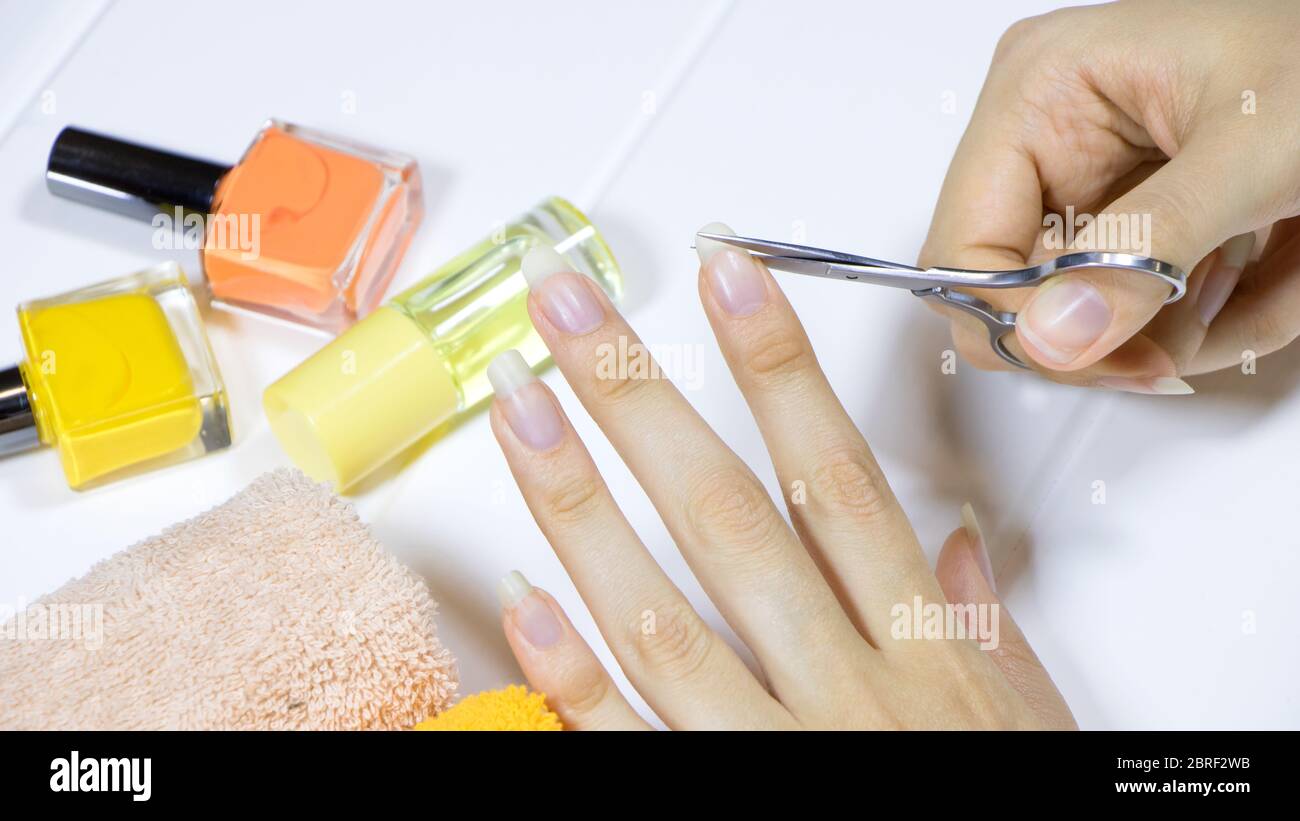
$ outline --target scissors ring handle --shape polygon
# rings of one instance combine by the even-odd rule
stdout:
[[[1086,251],[1066,254],[1048,261],[1037,267],[1038,273],[1036,279],[1041,280],[1072,271],[1099,268],[1111,268],[1155,277],[1169,285],[1171,291],[1163,304],[1169,304],[1177,301],[1185,295],[1187,287],[1187,274],[1177,266],[1155,258],[1125,253]]]
[[[1182,298],[1186,291],[1186,274],[1176,266],[1153,258],[1127,254],[1104,252],[1076,252],[1053,259],[1031,269],[1025,269],[1027,284],[1036,283],[1067,272],[1095,268],[1109,268],[1130,271],[1156,277],[1170,286],[1170,293],[1164,304],[1175,302]],[[988,329],[991,347],[1001,359],[1019,368],[1030,369],[1029,365],[1014,355],[1007,347],[1004,339],[1015,331],[1016,313],[997,310],[986,301],[946,286],[912,290],[913,295],[953,307],[979,319]]]

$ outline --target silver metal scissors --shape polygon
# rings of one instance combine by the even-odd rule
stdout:
[[[697,236],[749,251],[771,269],[835,280],[846,280],[908,289],[917,297],[950,306],[976,317],[987,327],[992,348],[1004,360],[1020,368],[1030,367],[1006,348],[1005,337],[1014,332],[1017,314],[998,310],[982,299],[954,289],[967,287],[997,289],[1031,287],[1057,275],[1085,269],[1112,268],[1153,276],[1168,284],[1171,290],[1165,305],[1179,300],[1186,292],[1186,273],[1172,264],[1148,257],[1124,253],[1089,251],[1071,252],[1036,266],[1009,270],[983,271],[934,267],[922,268],[840,252],[782,242],[704,232]]]

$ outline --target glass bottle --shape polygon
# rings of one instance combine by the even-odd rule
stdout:
[[[379,304],[424,213],[421,177],[415,159],[272,119],[256,135],[238,163],[228,166],[143,146],[72,127],[65,128],[53,144],[47,168],[47,185],[54,194],[150,220],[155,227],[155,244],[192,243],[200,252],[204,277],[214,305],[257,311],[338,333]]]
[[[229,446],[231,439],[227,396],[194,299],[182,270],[172,262],[136,274],[17,306],[26,359],[0,372],[0,455],[44,445],[57,447],[69,486],[79,489],[192,458]]]
[[[538,243],[549,243],[577,269],[599,283],[614,300],[622,297],[621,273],[606,243],[591,222],[569,202],[554,196],[454,258],[371,314],[269,387],[262,400],[274,434],[293,461],[317,481],[331,481],[343,491],[446,422],[471,411],[492,393],[485,368],[499,352],[515,347],[535,369],[550,358],[527,313],[528,288],[519,266],[524,255]]]

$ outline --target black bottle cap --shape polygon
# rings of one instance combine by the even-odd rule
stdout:
[[[40,445],[34,414],[30,402],[27,386],[18,365],[0,370],[0,456],[24,451]]]
[[[160,211],[171,211],[178,206],[187,211],[210,213],[217,185],[231,167],[120,140],[69,126],[62,130],[52,146],[46,172],[47,187],[53,194],[105,209],[148,220]]]

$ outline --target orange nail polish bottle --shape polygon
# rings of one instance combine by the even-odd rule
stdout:
[[[265,123],[237,165],[227,166],[168,152],[69,127],[54,142],[47,169],[47,186],[57,195],[152,221],[155,245],[190,241],[200,252],[205,282],[215,305],[254,310],[338,333],[378,305],[424,212],[418,163],[412,158],[273,120]]]

